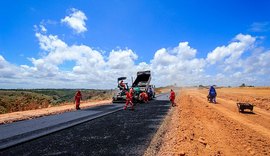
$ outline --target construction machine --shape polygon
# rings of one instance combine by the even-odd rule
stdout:
[[[149,100],[155,98],[155,94],[154,87],[153,85],[150,85],[151,77],[151,72],[149,71],[138,71],[137,74],[137,76],[135,80],[132,84],[133,92],[134,90],[133,97],[133,101],[134,103],[141,102],[140,95],[140,93],[145,92],[148,94]],[[126,77],[119,77],[117,80],[117,82],[119,90],[113,97],[113,101],[111,102],[116,103],[125,102],[126,98],[126,91],[129,91],[130,87],[129,89],[128,83],[124,83],[126,87],[122,87],[120,84],[120,82],[126,80]]]
[[[151,71],[138,71],[137,74],[137,76],[135,80],[132,85],[134,92],[133,98],[134,102],[140,102],[140,98],[139,97],[140,93],[144,92],[148,93],[149,100],[150,99],[151,99],[155,97],[155,94],[153,85],[150,85],[151,77]]]
[[[123,81],[127,79],[126,77],[119,77],[117,80],[117,82],[118,86],[117,86],[119,90],[118,91],[113,97],[113,98],[112,102],[115,103],[121,103],[126,101],[126,91],[129,91],[129,88],[128,83],[122,83],[126,86],[124,87],[120,85],[121,81]]]

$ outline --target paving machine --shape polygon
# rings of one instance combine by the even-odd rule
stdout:
[[[117,79],[118,89],[119,89],[117,93],[113,96],[113,98],[112,102],[115,103],[122,103],[126,101],[126,91],[130,90],[129,89],[128,83],[122,83],[126,86],[125,87],[121,86],[120,83],[120,82],[125,80],[128,78],[124,77],[120,77]]]
[[[153,85],[150,85],[151,77],[151,72],[149,71],[139,71],[137,72],[137,76],[136,78],[132,85],[133,91],[134,91],[133,96],[133,103],[142,102],[140,98],[140,93],[145,92],[148,94],[149,100],[155,98],[155,94],[154,87]],[[121,103],[125,102],[126,98],[126,91],[129,91],[130,87],[129,89],[128,83],[123,83],[125,84],[125,88],[120,85],[120,82],[126,80],[126,77],[119,77],[117,80],[119,90],[113,97],[112,103]]]

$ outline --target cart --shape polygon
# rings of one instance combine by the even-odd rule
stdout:
[[[249,103],[237,103],[237,105],[239,112],[244,112],[245,109],[249,109],[252,113],[253,111],[253,109],[254,105]]]

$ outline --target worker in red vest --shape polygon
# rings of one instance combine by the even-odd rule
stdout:
[[[171,102],[172,107],[176,106],[175,99],[175,93],[171,88],[170,97],[169,98]]]
[[[147,103],[149,102],[149,97],[147,93],[145,92],[144,91],[145,97],[144,98],[144,102]]]
[[[124,109],[125,111],[130,103],[131,106],[131,110],[134,110],[134,105],[132,101],[132,93],[127,91],[126,92],[126,103],[124,107]]]
[[[130,99],[133,104],[133,100],[134,90],[132,86],[129,90],[129,92],[131,99]]]
[[[80,107],[80,100],[82,100],[82,95],[80,91],[78,90],[76,93],[74,98],[76,106],[76,109],[79,110],[80,109],[79,105]]]
[[[140,92],[139,99],[145,103],[148,103],[148,96],[146,92],[142,92],[141,94]]]

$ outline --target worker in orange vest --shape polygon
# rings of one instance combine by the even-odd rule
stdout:
[[[148,96],[146,92],[141,92],[143,93],[140,93],[139,97],[141,101],[145,102],[143,103],[148,103]]]
[[[125,111],[130,103],[131,106],[131,110],[134,110],[134,105],[132,101],[132,93],[127,91],[126,92],[126,103],[124,107],[124,109]]]
[[[147,103],[149,102],[149,97],[147,93],[145,92],[144,91],[145,97],[144,98],[144,102]]]
[[[171,88],[170,97],[169,98],[171,102],[172,107],[176,106],[175,99],[175,93]]]
[[[134,90],[132,86],[129,90],[129,92],[131,99],[130,99],[133,104],[133,100]]]
[[[77,111],[78,110],[80,110],[80,106],[79,108],[80,104],[80,100],[82,100],[82,95],[80,90],[79,89],[76,93],[74,98]]]

